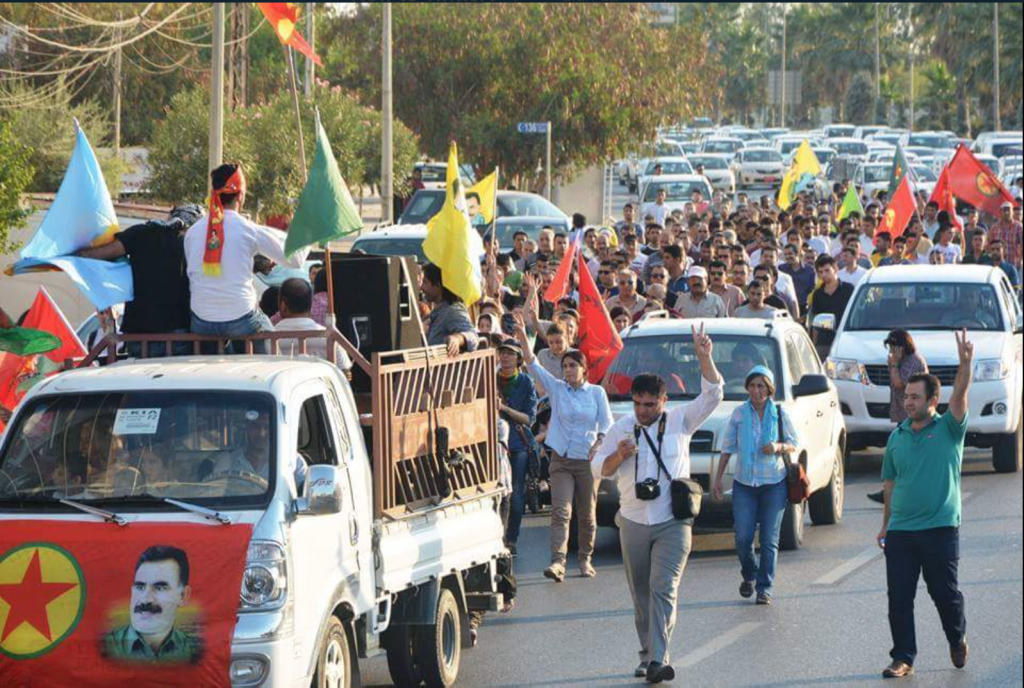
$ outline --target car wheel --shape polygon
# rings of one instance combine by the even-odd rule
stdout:
[[[813,494],[809,499],[808,504],[811,520],[814,525],[833,525],[839,522],[842,517],[844,501],[844,457],[841,449],[837,447],[830,480],[826,487]]]
[[[313,683],[314,688],[347,688],[353,684],[352,659],[348,634],[345,626],[337,617],[331,616],[328,622],[328,626],[323,645],[318,658]]]
[[[779,544],[780,551],[794,551],[799,549],[802,545],[803,541],[804,519],[804,505],[788,503],[785,512],[782,523]]]
[[[1022,430],[1024,430],[1024,411],[1018,422],[1017,432],[1002,435],[997,439],[993,447],[993,465],[996,473],[1012,473],[1021,471],[1022,465]]]
[[[387,663],[390,676],[396,686],[419,686],[422,682],[422,673],[418,665],[414,650],[415,635],[413,626],[403,625],[391,625],[386,634],[385,644],[387,653]]]
[[[437,605],[433,624],[417,628],[418,634],[416,648],[418,663],[422,670],[423,680],[427,686],[438,687],[446,687],[454,684],[458,676],[461,658],[461,621],[458,603],[450,590],[442,588]]]

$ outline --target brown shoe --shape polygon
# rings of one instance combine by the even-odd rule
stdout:
[[[882,674],[883,678],[901,678],[913,675],[914,671],[913,666],[902,661],[898,660],[894,660],[890,665],[883,670]]]
[[[565,574],[565,569],[562,564],[552,563],[544,572],[544,576],[547,578],[559,583],[563,582]]]
[[[583,578],[594,578],[597,574],[596,570],[589,560],[580,560],[579,565],[580,573]]]
[[[965,667],[969,653],[969,647],[964,638],[958,644],[950,646],[950,653],[952,662],[955,668],[962,669]]]

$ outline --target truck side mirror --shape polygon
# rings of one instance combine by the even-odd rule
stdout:
[[[833,314],[827,313],[815,316],[812,322],[812,328],[825,331],[835,331],[836,327],[836,316]]]
[[[823,375],[811,375],[809,374],[802,377],[798,384],[793,386],[792,391],[794,399],[809,396],[815,396],[828,393],[830,388],[828,378]]]
[[[297,510],[299,515],[324,515],[340,513],[343,507],[341,473],[341,469],[335,466],[327,465],[315,465],[310,467],[307,473],[303,490],[303,496],[297,502]]]

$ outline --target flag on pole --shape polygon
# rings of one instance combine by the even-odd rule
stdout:
[[[966,146],[961,145],[947,166],[950,188],[953,196],[985,212],[998,217],[1003,203],[1010,202],[1017,205],[1012,195],[988,167],[978,160]]]
[[[480,234],[470,225],[460,176],[456,143],[451,144],[446,174],[446,197],[441,210],[427,224],[427,236],[423,243],[424,253],[430,261],[441,269],[443,286],[461,298],[469,307],[481,298],[483,282],[481,264],[485,251]]]
[[[467,191],[467,195],[471,193],[476,193],[479,198],[480,213],[487,224],[492,224],[496,211],[496,197],[498,181],[498,170],[496,170],[479,181]]]
[[[910,181],[905,174],[895,193],[891,198],[876,232],[879,233],[888,232],[893,239],[901,235],[916,211],[917,207]]]
[[[907,160],[904,152],[901,146],[897,143],[896,151],[894,156],[890,174],[889,186],[887,194],[890,199],[898,188],[903,179],[911,172],[911,168]]]
[[[61,346],[61,342],[56,336],[40,330],[18,327],[0,329],[0,352],[10,353],[19,356],[27,356],[44,353],[57,349]]]
[[[855,212],[863,217],[865,212],[862,205],[859,194],[855,186],[851,183],[842,204],[837,217],[837,222],[841,222]]]
[[[57,305],[44,288],[40,287],[36,297],[23,322],[24,327],[43,331],[56,337],[59,341],[60,346],[46,353],[47,358],[56,363],[63,364],[67,359],[84,357],[87,352],[75,331]]]
[[[957,231],[962,233],[964,228],[962,223],[956,212],[956,203],[953,192],[950,178],[949,165],[943,166],[943,168],[929,201],[937,204],[939,211],[946,211]]]
[[[299,198],[296,210],[289,226],[285,244],[285,253],[290,255],[307,246],[315,244],[324,244],[363,228],[363,223],[333,154],[326,132],[317,115],[316,124],[316,144],[314,158],[306,184]]]
[[[573,236],[565,255],[548,288],[543,296],[545,300],[551,303],[556,303],[569,293],[569,282],[576,253],[579,249],[582,233],[578,230],[573,233]]]
[[[270,24],[282,44],[291,47],[313,61],[317,66],[322,66],[322,61],[312,48],[296,29],[299,21],[299,3],[256,3],[263,14]]]
[[[806,189],[813,183],[814,179],[822,173],[820,164],[806,138],[801,144],[794,156],[793,161],[783,180],[779,195],[778,206],[783,210],[787,210],[796,198],[797,194]]]
[[[608,369],[623,348],[621,339],[612,322],[604,302],[587,267],[585,256],[581,250],[578,254],[579,268],[579,312],[580,316],[578,349],[587,357],[588,381],[593,384],[600,383]]]

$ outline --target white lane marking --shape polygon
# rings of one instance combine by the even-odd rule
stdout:
[[[813,582],[817,586],[830,586],[838,583],[875,559],[883,555],[883,551],[877,545],[873,545],[836,567]],[[972,496],[973,492],[962,492],[961,501],[965,501]]]
[[[744,622],[686,655],[680,660],[674,663],[677,667],[686,668],[693,666],[731,645],[761,626],[762,622]]]

